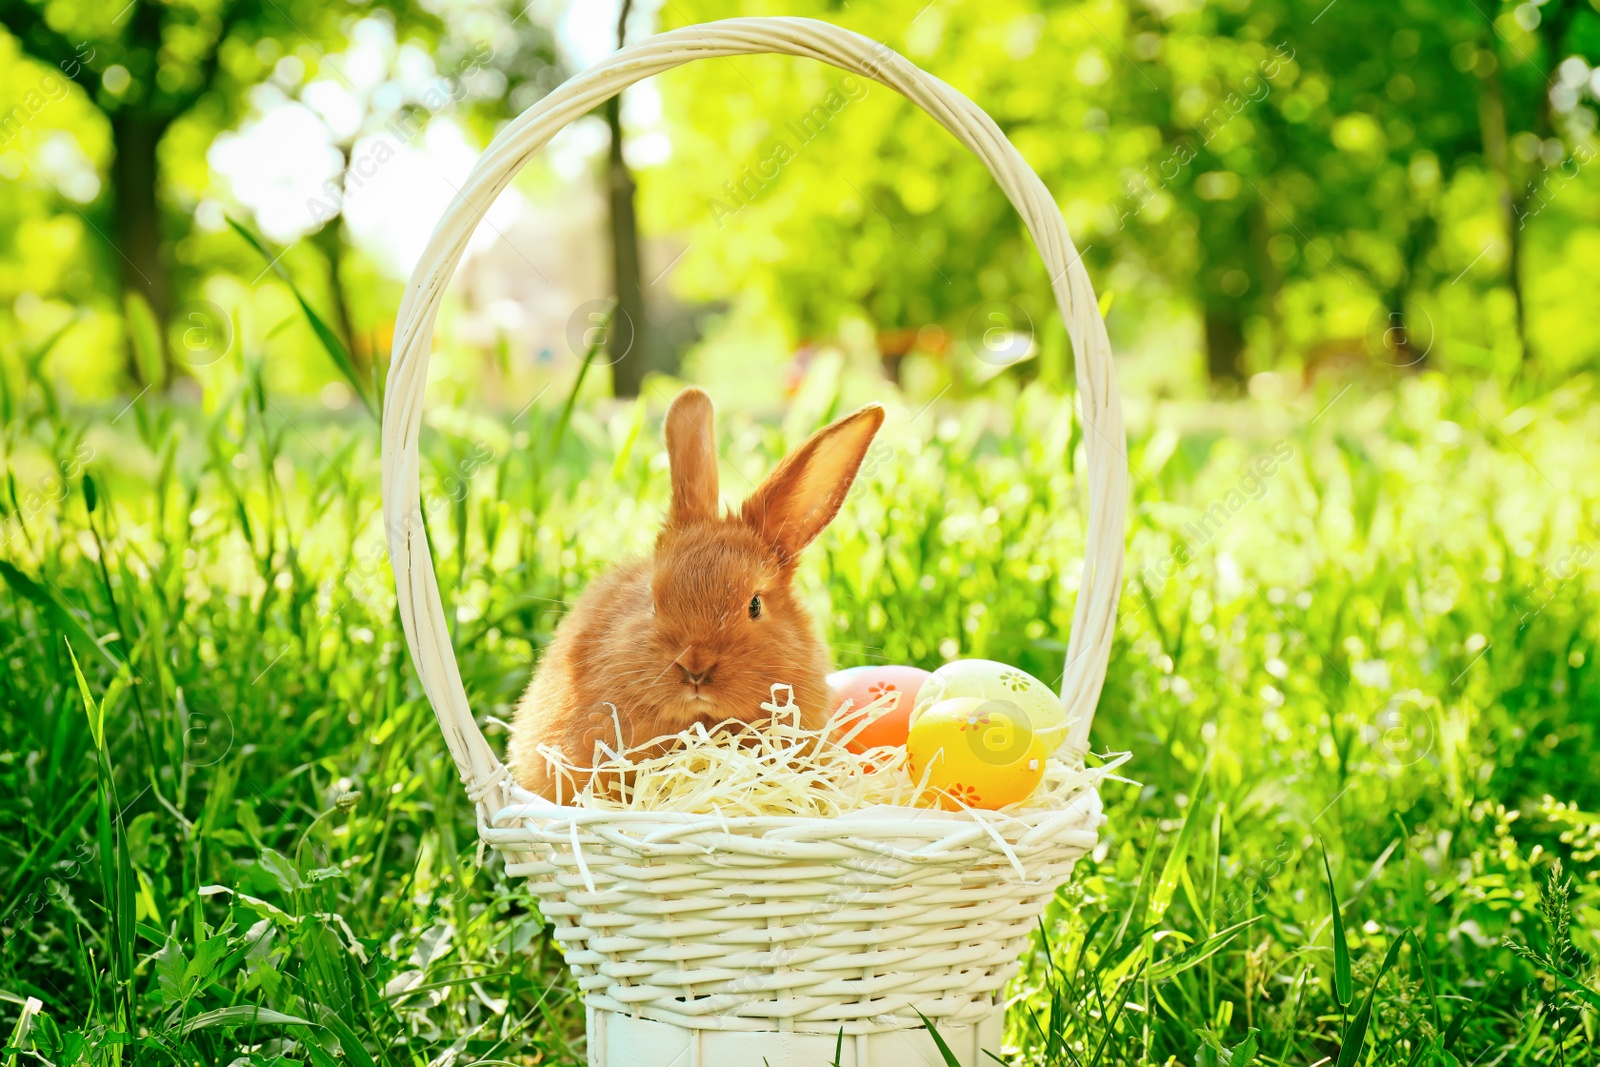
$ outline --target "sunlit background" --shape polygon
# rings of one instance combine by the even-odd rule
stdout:
[[[292,283],[345,346],[367,390],[380,382],[399,294],[441,212],[494,132],[569,76],[628,40],[691,22],[758,12],[822,16],[886,41],[986,107],[1053,191],[1109,306],[1110,325],[1133,392],[1292,394],[1322,375],[1393,378],[1428,366],[1477,375],[1564,374],[1592,365],[1600,346],[1591,315],[1600,242],[1593,156],[1600,16],[1586,0],[1482,5],[1443,3],[1011,3],[754,4],[632,3],[620,28],[616,4],[362,3],[27,4],[5,5],[0,86],[0,337],[83,398],[101,401],[154,384],[184,396],[213,387],[247,356],[266,358],[272,385],[339,410],[355,389],[296,306]],[[626,359],[586,388],[632,396],[650,373],[699,377],[770,410],[818,358],[922,396],[983,389],[990,379],[1068,381],[1070,351],[1029,244],[996,186],[940,128],[887,89],[796,59],[748,57],[702,62],[629,88],[620,105],[621,154],[615,157],[606,109],[570,125],[512,184],[481,224],[452,289],[439,335],[440,368],[459,396],[514,406],[578,357],[615,296],[633,329]],[[254,249],[229,221],[262,239]]]

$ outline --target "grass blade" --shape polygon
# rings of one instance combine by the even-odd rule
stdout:
[[[1187,949],[1150,967],[1151,979],[1158,981],[1173,977],[1209,959],[1224,948],[1245,928],[1257,923],[1263,917],[1253,916],[1216,933],[1191,946]]]
[[[1600,1011],[1600,994],[1579,982],[1570,976],[1558,970],[1551,970],[1550,973],[1560,982],[1581,999],[1591,1008]]]
[[[77,685],[96,745],[96,762],[99,785],[96,810],[97,836],[100,849],[101,905],[108,918],[107,942],[109,949],[118,1031],[124,1034],[133,1033],[136,1016],[135,1001],[136,920],[135,905],[136,884],[109,752],[105,746],[104,723],[105,702],[94,700],[69,639],[67,647]]]
[[[611,477],[615,480],[620,478],[625,470],[633,449],[639,438],[646,416],[648,405],[645,397],[641,396],[635,401],[633,420],[629,430],[618,450],[611,469]]]
[[[282,253],[275,257],[258,236],[230,216],[227,220],[229,226],[267,261],[268,266],[288,287],[319,341],[370,415],[376,420],[379,416],[364,380],[357,370],[353,359],[344,342],[312,307],[281,263]]]
[[[103,755],[105,750],[104,727],[104,708],[102,704],[94,700],[69,639],[67,646],[78,688],[85,710],[96,749]]]
[[[318,1025],[309,1020],[277,1011],[252,1005],[235,1005],[201,1013],[182,1026],[185,1034],[197,1030],[214,1027],[266,1024],[312,1026]]]
[[[154,313],[149,303],[141,293],[131,290],[125,294],[125,314],[136,362],[145,382],[158,388],[164,384],[165,374],[164,346]]]
[[[918,1016],[926,1027],[947,1067],[964,1067],[937,1030],[933,1022],[917,1010]]]
[[[1449,1051],[1459,1040],[1469,1022],[1479,1007],[1488,1001],[1499,986],[1502,976],[1498,974],[1481,994],[1454,1016],[1440,1039],[1440,1051]]]
[[[583,355],[578,372],[564,402],[548,446],[548,459],[553,462],[568,429],[575,406],[584,381],[607,335],[615,310],[614,306],[598,329],[591,331],[596,339],[590,342]]]
[[[1341,1008],[1348,1008],[1353,999],[1351,965],[1340,904],[1338,900],[1325,843],[1322,849],[1332,920],[1332,936],[1335,967],[1335,997]]]
[[[113,667],[121,665],[77,619],[63,601],[52,592],[4,560],[0,560],[0,577],[17,593],[31,602],[50,618],[57,628],[70,642],[88,648],[93,648]]]
[[[55,819],[44,827],[39,840],[19,865],[6,889],[6,903],[0,910],[0,923],[4,922],[23,899],[25,891],[32,882],[31,873],[45,870],[77,837],[78,833],[93,815],[93,808],[83,803],[84,798],[93,787],[93,783],[85,783],[73,797],[55,813]],[[63,828],[57,820],[67,820],[70,816],[70,822]]]
[[[1360,1008],[1352,1020],[1344,1035],[1336,1067],[1355,1067],[1360,1061],[1371,1019],[1375,995],[1383,980],[1396,961],[1400,950],[1405,942],[1405,937],[1397,937],[1391,943],[1381,967]]]
[[[1188,811],[1152,894],[1147,911],[1147,921],[1160,921],[1169,907],[1185,865],[1188,851],[1199,821],[1198,814],[1202,807],[1201,800],[1208,768],[1202,768],[1192,789],[1189,794],[1191,798]]]

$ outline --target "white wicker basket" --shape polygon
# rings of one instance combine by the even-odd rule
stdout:
[[[448,621],[425,545],[419,498],[419,439],[433,325],[442,295],[480,218],[517,172],[556,132],[634,82],[698,58],[768,52],[813,58],[884,84],[923,107],[985,163],[1025,220],[1046,265],[1075,353],[1089,483],[1088,548],[1063,675],[1061,700],[1075,724],[1062,749],[1081,756],[1105,675],[1121,584],[1127,469],[1122,416],[1107,336],[1088,277],[1049,192],[989,117],[961,94],[877,42],[825,23],[789,17],[721,21],[663,33],[619,52],[563,85],[507,126],[490,145],[443,216],[408,286],[397,320],[382,432],[385,521],[403,625],[416,668],[477,814],[481,839],[505,856],[509,872],[528,877],[587,1001],[590,1064],[614,1067],[830,1063],[843,1033],[842,1067],[941,1064],[918,1014],[931,1018],[963,1063],[978,1064],[980,1047],[997,1050],[1001,992],[1042,909],[1095,839],[1101,816],[1098,794],[1088,789],[1067,809],[1020,818],[992,814],[874,809],[843,819],[741,818],[606,812],[551,805],[516,786],[473,720],[450,643]]]

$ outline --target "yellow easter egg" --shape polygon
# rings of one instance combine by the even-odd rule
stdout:
[[[912,781],[926,784],[925,807],[936,804],[950,811],[964,807],[994,810],[1028,798],[1042,781],[1049,747],[1044,738],[1031,728],[1030,719],[1015,702],[960,696],[921,708],[911,725],[906,744]]]
[[[1032,732],[1043,737],[1047,753],[1055,751],[1066,738],[1066,713],[1056,693],[1042,681],[1017,668],[996,661],[972,659],[952,661],[935,670],[924,682],[917,695],[911,721],[936,704],[954,698],[973,698],[1013,703]]]

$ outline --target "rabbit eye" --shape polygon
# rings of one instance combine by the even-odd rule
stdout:
[[[752,620],[760,618],[762,611],[762,603],[760,595],[752,595],[748,610],[749,616]]]

